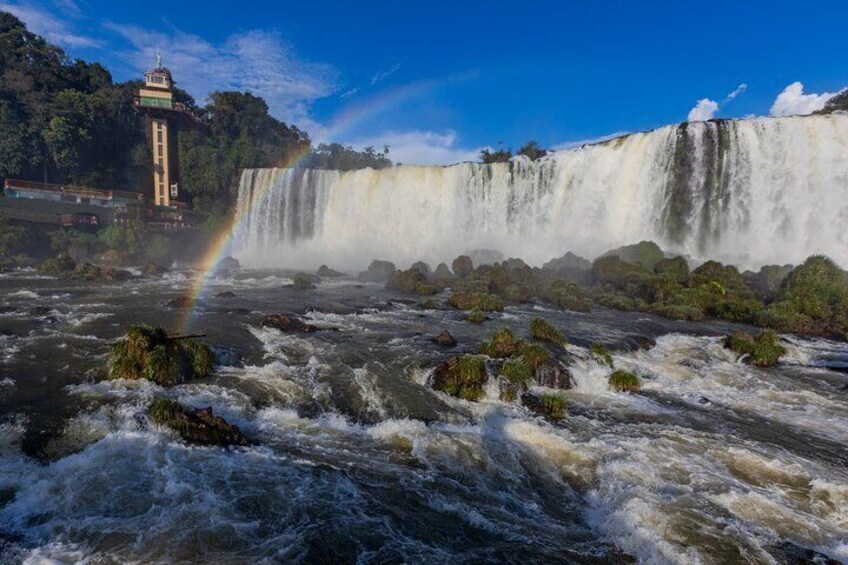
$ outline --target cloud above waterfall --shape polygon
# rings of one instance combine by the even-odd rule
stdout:
[[[471,148],[459,146],[459,136],[453,129],[442,133],[433,131],[411,130],[413,131],[388,131],[378,135],[350,140],[346,143],[360,149],[371,145],[380,151],[384,145],[388,145],[390,149],[389,157],[396,163],[427,165],[447,165],[460,162],[477,160],[481,148]]]
[[[828,92],[820,93],[805,93],[803,83],[796,81],[789,85],[778,95],[770,109],[770,115],[775,116],[806,115],[810,114],[823,108],[828,100],[839,94],[839,92],[833,93]]]
[[[312,103],[333,93],[337,89],[335,69],[325,64],[308,62],[299,58],[290,44],[275,31],[253,30],[232,34],[218,44],[168,25],[155,30],[134,25],[110,23],[106,27],[126,40],[131,48],[122,56],[141,73],[155,62],[157,48],[161,48],[165,65],[172,70],[179,85],[201,101],[209,92],[217,90],[235,90],[248,91],[265,99],[272,114],[285,121],[306,128],[315,126],[309,114]]]
[[[714,100],[708,98],[704,98],[697,101],[696,105],[690,110],[687,117],[687,121],[705,121],[713,119],[721,107],[729,103],[747,91],[748,86],[746,83],[742,83],[725,96],[720,103]]]
[[[687,119],[689,121],[706,121],[714,118],[715,115],[719,108],[719,104],[715,101],[705,98],[698,101],[694,107],[689,111]]]

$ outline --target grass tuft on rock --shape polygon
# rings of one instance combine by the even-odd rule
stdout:
[[[520,341],[516,340],[512,332],[509,328],[501,328],[493,333],[491,340],[482,342],[480,346],[480,353],[495,358],[506,358],[512,356],[516,351],[521,343]]]
[[[522,389],[526,389],[533,379],[535,372],[535,368],[523,358],[514,358],[506,361],[501,370],[501,375],[505,378],[512,384],[517,386]]]
[[[129,328],[125,339],[112,346],[110,370],[109,368],[108,379],[146,379],[162,386],[172,386],[189,380],[208,376],[213,371],[214,357],[208,345],[184,339],[169,337],[164,329],[145,325],[134,325]]]
[[[466,319],[469,322],[478,324],[483,323],[486,319],[485,314],[481,310],[477,309],[473,309],[467,314]]]
[[[452,357],[435,369],[433,381],[433,388],[452,396],[470,401],[478,401],[484,394],[484,386],[487,379],[484,357],[475,355],[466,355],[459,357]]]
[[[734,332],[724,339],[725,347],[735,352],[746,356],[745,361],[756,366],[765,368],[777,365],[782,355],[786,354],[786,349],[779,344],[779,336],[772,330],[763,330],[756,338],[745,332],[740,331]]]
[[[530,323],[530,332],[533,338],[551,343],[555,345],[563,347],[567,345],[567,341],[563,333],[551,324],[542,318],[534,318]]]
[[[551,352],[545,347],[539,344],[532,344],[522,343],[517,350],[517,354],[521,356],[522,359],[531,365],[534,369],[539,367],[549,361],[551,357]]]
[[[504,307],[502,299],[497,295],[479,292],[473,293],[454,293],[448,299],[448,303],[452,306],[461,310],[479,310],[485,312],[498,311],[502,311]]]
[[[150,418],[156,424],[170,428],[186,441],[197,444],[222,446],[237,445],[246,445],[250,443],[237,426],[229,423],[219,416],[214,416],[211,408],[201,409],[196,409],[185,406],[176,401],[165,398],[157,398],[151,404],[148,410]]]
[[[616,370],[609,377],[609,385],[615,390],[621,392],[632,392],[640,389],[640,382],[637,376],[632,372],[621,370]]]
[[[562,420],[565,416],[565,402],[562,396],[555,394],[545,394],[541,396],[541,402],[546,416],[552,420]]]
[[[590,352],[597,361],[605,364],[611,368],[613,367],[613,361],[612,357],[606,348],[602,345],[598,343],[592,343],[590,347]]]

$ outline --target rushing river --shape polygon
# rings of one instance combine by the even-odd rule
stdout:
[[[729,324],[673,322],[652,316],[596,309],[592,314],[567,313],[536,305],[510,307],[478,327],[450,308],[425,310],[380,286],[348,280],[324,281],[313,291],[295,291],[281,272],[239,271],[215,281],[198,308],[195,327],[206,331],[221,364],[212,378],[164,390],[145,381],[98,381],[108,362],[108,348],[131,323],[147,322],[173,328],[182,314],[166,304],[187,291],[193,273],[180,272],[122,283],[69,282],[20,273],[0,275],[0,562],[101,563],[195,562],[266,563],[278,562],[443,563],[502,561],[533,563],[786,563],[848,561],[848,376],[848,345],[784,337],[789,352],[780,368],[762,370],[739,363],[718,343]],[[575,387],[566,393],[568,417],[554,425],[516,405],[499,401],[495,389],[479,404],[452,399],[427,387],[428,370],[451,353],[472,350],[495,329],[506,325],[525,338],[530,318],[543,315],[569,336]],[[192,447],[148,421],[144,408],[158,394],[195,406],[210,406],[257,442],[253,447],[228,449]],[[595,340],[614,348],[615,365],[639,373],[644,387],[636,394],[615,393],[606,386],[608,370],[585,353]],[[308,322],[338,330],[294,335],[260,327],[261,315],[286,311],[304,314]],[[445,327],[459,340],[456,348],[444,349],[430,340]]]

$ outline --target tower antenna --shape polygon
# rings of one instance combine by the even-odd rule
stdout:
[[[162,64],[161,49],[157,47],[157,69],[161,69],[162,68]]]

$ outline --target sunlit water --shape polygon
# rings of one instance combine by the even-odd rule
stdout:
[[[126,283],[75,283],[22,273],[0,276],[0,562],[123,563],[190,561],[249,563],[276,562],[448,563],[489,561],[596,563],[782,563],[818,555],[848,561],[848,377],[835,369],[848,362],[848,346],[832,342],[791,338],[785,365],[765,371],[738,363],[718,343],[728,324],[672,322],[651,316],[598,310],[591,314],[565,313],[537,305],[513,306],[477,327],[451,309],[426,311],[379,286],[346,281],[321,283],[316,291],[296,292],[280,272],[243,271],[215,281],[199,308],[197,326],[207,331],[222,364],[211,378],[166,390],[144,381],[97,382],[107,362],[108,346],[134,321],[172,326],[180,314],[165,304],[186,290],[191,272]],[[480,403],[463,402],[433,391],[427,386],[428,370],[451,353],[471,350],[494,329],[506,325],[525,338],[528,320],[541,314],[568,334],[575,388],[565,393],[569,416],[558,425],[542,420],[518,405],[500,402],[494,390]],[[231,449],[191,447],[146,420],[145,407],[155,395],[167,395],[194,406],[211,406],[257,442],[253,447]],[[644,386],[639,394],[614,393],[606,385],[607,369],[587,356],[585,347],[595,340],[616,348],[615,366],[639,372]],[[258,325],[262,314],[284,311],[303,312],[312,323],[337,330],[290,336]],[[429,340],[446,327],[460,344],[447,351]],[[637,349],[647,336],[656,339],[654,347]],[[223,289],[236,293],[235,299],[214,296]]]

